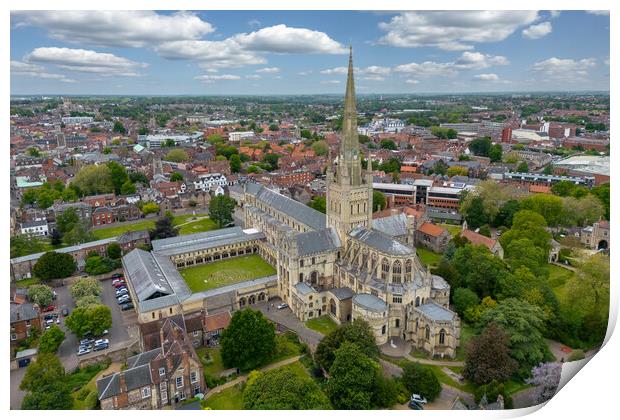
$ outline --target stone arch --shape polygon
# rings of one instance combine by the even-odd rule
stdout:
[[[245,297],[241,297],[239,300],[239,306],[242,307],[246,305],[246,299]]]
[[[330,308],[330,313],[335,316],[337,316],[337,306],[335,301],[332,297],[329,302]]]
[[[408,278],[412,271],[412,261],[411,259],[407,259],[405,265],[405,274],[406,274]]]
[[[440,345],[444,345],[445,343],[445,336],[446,332],[445,329],[442,328],[439,333],[439,343]]]
[[[420,296],[416,297],[415,302],[415,307],[421,306],[420,305],[420,297],[418,297]]]
[[[318,273],[315,269],[315,271],[312,271],[310,275],[310,282],[313,286],[314,285],[318,283]]]
[[[402,269],[401,263],[399,260],[395,260],[393,264],[392,269],[392,282],[397,283],[401,283],[401,279]]]
[[[255,304],[256,302],[256,296],[253,294],[249,296],[248,300],[248,304],[251,305]]]
[[[300,283],[303,282],[304,277],[303,273],[299,273],[299,281]]]
[[[390,265],[388,259],[385,257],[384,257],[381,262],[381,279],[386,280],[389,274],[390,269]]]
[[[605,240],[600,240],[597,246],[597,249],[600,250],[607,250],[608,246],[609,246],[607,241]]]
[[[426,340],[430,340],[430,334],[431,330],[429,326],[427,325],[426,324],[425,331],[425,336]]]

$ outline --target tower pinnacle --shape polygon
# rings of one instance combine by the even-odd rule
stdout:
[[[345,96],[342,129],[342,137],[340,145],[339,168],[339,176],[349,177],[352,185],[359,185],[361,182],[361,168],[359,148],[359,142],[357,130],[357,117],[354,78],[354,72],[352,56],[352,47],[350,47],[350,51],[348,67],[347,82]]]

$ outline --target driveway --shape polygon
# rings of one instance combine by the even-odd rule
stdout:
[[[22,401],[25,395],[25,392],[19,389],[19,387],[25,374],[26,368],[19,368],[10,372],[10,409],[21,409]]]
[[[290,308],[278,310],[277,305],[282,302],[278,297],[267,302],[255,305],[252,307],[261,311],[266,317],[272,321],[280,324],[297,333],[300,339],[306,343],[314,350],[324,335],[306,327],[304,323],[300,321],[295,317]]]

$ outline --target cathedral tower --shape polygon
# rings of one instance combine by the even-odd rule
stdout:
[[[337,165],[332,165],[327,172],[327,192],[326,196],[327,218],[327,225],[336,229],[342,242],[345,243],[346,234],[357,225],[362,225],[371,229],[372,213],[372,175],[362,169],[357,126],[357,115],[353,72],[352,53],[351,49],[349,58],[347,82],[345,97],[341,139]]]

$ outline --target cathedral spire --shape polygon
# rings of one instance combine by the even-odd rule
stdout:
[[[356,103],[354,81],[354,72],[352,56],[352,47],[350,47],[347,81],[345,96],[342,129],[342,138],[340,144],[339,162],[338,163],[339,172],[338,176],[342,183],[343,178],[348,178],[348,182],[352,185],[360,185],[361,181],[361,167],[359,145],[359,140],[357,130],[357,120]]]

